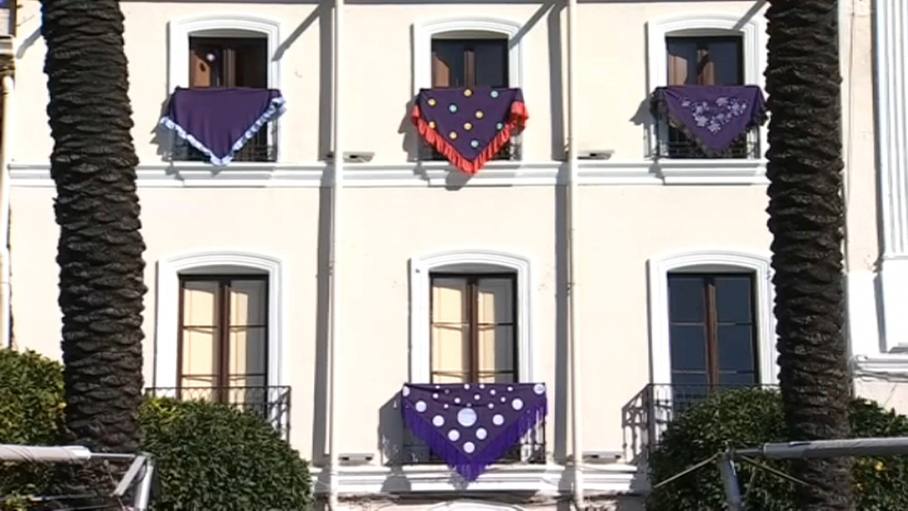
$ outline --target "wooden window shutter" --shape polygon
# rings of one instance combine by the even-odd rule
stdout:
[[[267,43],[266,39],[252,39],[238,43],[234,55],[235,87],[268,88],[268,66]]]
[[[451,87],[451,71],[447,63],[440,59],[437,52],[433,51],[432,54],[432,87],[436,88],[445,87]]]

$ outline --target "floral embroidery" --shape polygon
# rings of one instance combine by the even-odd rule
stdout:
[[[690,111],[697,127],[708,129],[713,134],[717,133],[723,129],[723,127],[733,121],[735,117],[739,117],[747,113],[748,109],[748,102],[734,98],[720,97],[711,102],[705,101],[694,101],[687,98],[682,99],[681,106]]]

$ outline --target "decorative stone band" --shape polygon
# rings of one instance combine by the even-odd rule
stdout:
[[[474,481],[491,465],[500,459],[545,418],[547,411],[546,387],[543,383],[471,384],[405,384],[401,392],[403,420],[407,428],[467,481]]]
[[[657,88],[650,99],[654,116],[665,120],[672,126],[682,131],[708,154],[718,154],[723,152],[740,139],[751,129],[762,124],[766,119],[766,105],[761,88],[755,86],[671,86]]]
[[[220,166],[228,165],[239,151],[269,122],[283,113],[285,102],[280,91],[271,89],[219,88],[193,89],[177,88],[171,96],[166,113],[159,124],[172,130],[182,139],[207,156],[212,164]]]
[[[422,89],[416,97],[411,117],[421,137],[443,155],[454,166],[467,174],[474,175],[491,159],[495,157],[510,140],[513,134],[523,129],[529,118],[520,89],[466,88]]]

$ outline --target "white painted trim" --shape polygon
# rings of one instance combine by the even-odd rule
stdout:
[[[431,45],[433,36],[449,32],[462,32],[480,34],[502,34],[512,41],[523,26],[521,22],[505,18],[475,15],[460,15],[431,18],[418,21],[412,24],[413,38],[413,64],[413,92],[414,96],[421,88],[431,87]],[[526,73],[524,66],[525,42],[523,37],[511,46],[509,52],[509,86],[524,88],[524,77]]]
[[[874,355],[880,352],[880,327],[878,307],[879,303],[877,289],[877,274],[871,271],[862,271],[858,272],[849,272],[846,276],[847,326],[850,355]]]
[[[189,37],[199,33],[221,34],[233,36],[252,33],[261,34],[267,38],[268,72],[268,87],[281,90],[280,72],[282,59],[275,58],[281,41],[281,23],[280,19],[239,11],[215,12],[189,15],[173,19],[168,23],[168,71],[167,92],[168,96],[176,87],[189,87]],[[285,137],[280,127],[276,124],[278,162]],[[269,130],[270,138],[275,131]]]
[[[155,351],[155,375],[153,387],[177,387],[179,295],[179,274],[187,272],[195,272],[209,268],[220,273],[236,273],[253,270],[269,274],[269,291],[268,386],[289,386],[288,372],[284,358],[287,327],[286,301],[285,294],[289,288],[288,274],[284,260],[278,256],[236,248],[223,248],[210,248],[179,253],[160,259],[157,264]]]
[[[883,257],[880,272],[882,295],[883,333],[883,350],[889,351],[900,346],[908,346],[908,290],[908,91],[905,86],[908,81],[908,56],[905,51],[905,42],[908,37],[908,14],[904,6],[904,0],[877,0],[874,5],[874,40],[877,76],[876,80],[878,151]]]
[[[527,51],[525,37],[516,38],[524,24],[508,18],[477,15],[459,15],[429,18],[417,21],[412,26],[412,84],[414,97],[421,88],[430,88],[432,83],[431,56],[432,37],[450,32],[469,36],[496,35],[505,35],[509,41],[508,70],[509,87],[521,88],[528,102],[524,77],[527,76],[525,68]],[[532,143],[532,132],[525,132],[518,135],[522,144]]]
[[[548,465],[497,465],[493,466],[465,488],[453,477],[450,469],[442,465],[417,465],[394,468],[374,466],[352,467],[340,467],[339,490],[342,496],[373,498],[377,495],[399,494],[442,493],[468,499],[471,493],[480,494],[484,492],[526,492],[540,496],[553,496],[569,493],[573,485],[572,468],[549,463]],[[644,494],[648,488],[646,474],[633,465],[615,464],[611,465],[588,465],[584,467],[584,481],[587,492],[598,495]],[[327,493],[327,470],[312,467],[311,474],[314,491],[318,494]]]
[[[861,380],[880,381],[905,382],[908,378],[908,354],[877,354],[875,355],[862,355],[856,356],[851,359],[851,364],[854,377]]]
[[[666,37],[677,36],[716,36],[738,35],[742,37],[744,58],[744,79],[746,84],[758,85],[764,89],[765,81],[763,71],[766,67],[767,57],[764,22],[762,12],[746,18],[744,13],[713,12],[701,12],[694,11],[650,20],[646,23],[647,41],[647,96],[657,87],[668,85],[667,66]],[[645,126],[649,139],[649,148],[654,148],[657,141],[655,120],[649,115]],[[765,144],[768,129],[764,126],[760,129],[759,138]]]
[[[410,281],[410,383],[429,383],[431,370],[430,339],[430,272],[435,271],[456,271],[465,267],[494,271],[514,271],[517,276],[517,339],[519,380],[523,382],[535,382],[539,374],[537,367],[539,360],[535,338],[536,334],[535,263],[531,257],[514,252],[487,248],[457,249],[429,253],[412,258],[409,265]]]
[[[772,310],[774,291],[771,280],[770,254],[756,251],[724,248],[697,248],[676,251],[653,257],[648,262],[650,330],[651,383],[671,383],[670,345],[669,336],[668,286],[667,277],[670,272],[700,271],[717,272],[750,271],[755,274],[754,280],[756,299],[758,357],[761,382],[765,384],[776,383],[778,372],[775,327],[775,322]]]
[[[579,161],[580,185],[695,185],[766,186],[765,162],[757,160],[656,160],[631,160]],[[320,162],[292,164],[234,162],[226,169],[219,169],[205,163],[183,162],[142,163],[137,167],[138,183],[141,188],[167,188],[200,187],[206,188],[303,187],[330,186],[331,166]],[[348,165],[345,169],[345,187],[448,187],[451,167],[442,162],[411,162],[395,164],[364,164]],[[465,187],[500,186],[549,186],[566,183],[567,163],[559,161],[522,162],[510,161],[488,162],[482,172],[464,183]],[[54,187],[47,163],[14,163],[10,164],[11,186],[16,187]]]

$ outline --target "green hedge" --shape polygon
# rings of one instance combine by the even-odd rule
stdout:
[[[147,399],[139,412],[143,430],[143,449],[156,457],[159,486],[153,511],[202,510],[244,511],[254,509],[285,510],[305,510],[311,507],[311,492],[308,465],[261,416],[221,404],[197,401],[181,402],[169,399]],[[62,365],[34,353],[0,349],[0,443],[54,445],[63,415]],[[50,472],[44,467],[0,463],[0,495],[35,495],[43,492]]]
[[[750,389],[724,392],[691,408],[671,423],[651,456],[649,465],[651,483],[663,481],[718,452],[727,445],[734,447],[753,447],[765,442],[785,442],[786,438],[781,400],[777,391]],[[908,510],[908,457],[857,458],[854,468],[857,509],[861,511],[881,511]],[[696,511],[725,508],[721,479],[715,465],[709,465],[676,480],[652,492],[647,501],[647,509],[662,511]],[[771,511],[796,511],[791,502],[792,484],[762,470],[755,470],[746,464],[739,464],[739,478],[746,493],[748,510]],[[883,409],[877,404],[861,399],[854,399],[850,407],[853,437],[883,437],[908,435],[908,418]],[[773,462],[767,464],[787,472],[787,463]]]

